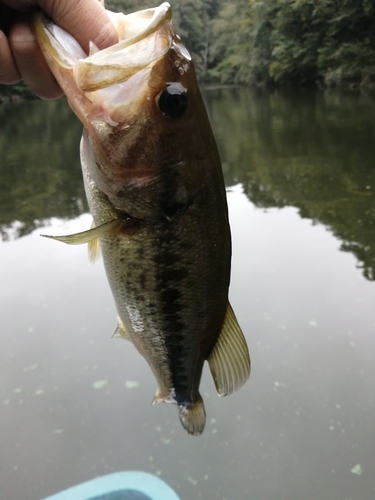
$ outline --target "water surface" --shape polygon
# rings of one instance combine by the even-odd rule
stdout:
[[[231,301],[248,341],[252,359],[252,376],[244,388],[227,398],[218,398],[207,369],[201,385],[207,412],[207,426],[201,438],[189,437],[180,426],[176,408],[170,405],[150,406],[156,386],[149,368],[130,343],[111,338],[116,324],[116,312],[101,262],[89,268],[85,247],[71,247],[40,238],[38,233],[58,234],[87,229],[91,223],[83,190],[78,154],[81,127],[64,101],[27,103],[0,108],[0,228],[3,240],[0,244],[0,445],[0,500],[36,500],[83,481],[112,471],[138,469],[161,475],[184,499],[227,500],[249,499],[368,500],[375,498],[374,365],[375,325],[375,238],[374,99],[369,95],[328,93],[287,95],[259,93],[243,89],[217,89],[206,93],[207,104],[223,159],[233,238]]]

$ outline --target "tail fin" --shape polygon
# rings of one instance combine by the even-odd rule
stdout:
[[[179,405],[179,415],[181,423],[188,433],[196,436],[200,435],[203,431],[205,426],[206,416],[204,405],[202,398],[199,393],[199,397],[196,402],[187,406]]]

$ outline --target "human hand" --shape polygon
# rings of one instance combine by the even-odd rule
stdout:
[[[100,48],[105,48],[118,42],[116,31],[109,19],[102,4],[97,0],[0,0],[0,83],[7,84],[15,84],[22,79],[35,94],[44,99],[51,99],[59,97],[63,94],[47,65],[35,37],[31,24],[32,11],[38,8],[42,9],[55,23],[68,32],[79,42],[83,49],[87,52],[91,40]]]

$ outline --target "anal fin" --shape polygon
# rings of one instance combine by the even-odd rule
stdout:
[[[250,357],[246,341],[230,304],[228,303],[225,319],[220,335],[208,358],[209,367],[219,396],[226,396],[239,389],[246,381],[249,377],[250,373]]]

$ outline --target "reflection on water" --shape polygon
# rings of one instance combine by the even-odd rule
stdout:
[[[209,373],[205,371],[201,387],[209,416],[206,430],[199,439],[185,434],[171,405],[150,406],[156,385],[147,365],[129,343],[110,338],[115,328],[116,313],[101,263],[88,268],[86,250],[40,239],[37,228],[48,223],[48,233],[66,233],[89,228],[78,158],[80,127],[63,101],[0,108],[2,165],[0,171],[0,227],[5,240],[0,246],[0,340],[0,500],[38,500],[61,489],[104,473],[135,468],[159,474],[185,499],[294,499],[371,500],[375,498],[374,367],[373,359],[375,326],[374,251],[374,197],[372,100],[365,96],[257,94],[240,88],[207,92],[207,101],[223,157],[233,235],[233,261],[231,299],[251,350],[253,370],[249,383],[239,392],[227,398],[217,398]]]
[[[227,183],[240,182],[251,201],[258,207],[298,207],[300,216],[325,225],[342,241],[341,249],[352,252],[357,258],[366,278],[375,280],[375,171],[374,164],[375,100],[366,95],[329,93],[319,94],[303,92],[288,96],[250,92],[246,89],[225,89],[208,94],[210,112],[221,148]]]
[[[53,217],[72,218],[87,210],[87,204],[84,192],[78,150],[82,127],[64,100],[49,102],[34,101],[18,105],[0,106],[0,145],[1,157],[0,180],[0,233],[5,240],[12,236],[22,236],[29,233],[36,228],[44,225],[43,220]]]
[[[375,101],[367,95],[329,93],[321,94],[303,92],[292,96],[283,96],[278,93],[270,94],[234,88],[207,92],[206,99],[221,152],[227,185],[241,183],[246,194],[257,207],[298,207],[300,216],[325,225],[341,240],[341,250],[352,252],[356,257],[365,277],[371,280],[375,279],[375,205],[374,130]],[[16,234],[25,235],[51,216],[73,217],[87,210],[79,164],[78,145],[81,126],[63,100],[50,103],[34,102],[18,106],[0,108],[2,167],[0,171],[0,229],[4,238],[8,238],[13,221],[19,221]]]

